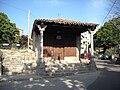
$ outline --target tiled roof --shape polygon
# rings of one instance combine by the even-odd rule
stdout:
[[[78,26],[82,25],[85,26],[83,25],[90,26],[98,26],[98,24],[90,23],[83,22],[71,20],[68,20],[63,18],[49,19],[40,19],[40,18],[35,20],[42,22],[55,23],[63,24],[76,25],[80,25]]]

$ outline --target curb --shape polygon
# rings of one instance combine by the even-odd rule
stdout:
[[[31,75],[26,74],[22,75],[16,75],[8,76],[4,76],[0,77],[0,84],[2,82],[15,81],[23,81],[28,80],[32,81],[34,78],[34,80],[38,79],[42,79],[42,77],[35,75]]]

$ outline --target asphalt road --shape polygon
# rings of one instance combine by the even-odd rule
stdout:
[[[102,70],[100,74],[96,80],[89,86],[88,86],[87,90],[120,90],[120,65],[112,64],[111,62],[106,60],[107,61],[102,60],[104,61],[98,61],[98,66],[101,67],[101,71]]]

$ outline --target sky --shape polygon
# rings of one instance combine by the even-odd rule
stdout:
[[[23,29],[23,33],[24,35],[28,34],[28,12],[30,9],[30,31],[32,30],[32,26],[35,19],[38,18],[52,19],[57,18],[62,18],[79,21],[83,22],[87,22],[99,24],[99,28],[103,23],[104,19],[106,16],[110,8],[109,0],[0,0],[0,12],[3,12],[8,15],[8,16],[11,21],[11,22],[16,23],[16,26],[21,29]]]

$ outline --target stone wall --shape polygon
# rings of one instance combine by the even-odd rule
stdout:
[[[4,74],[11,75],[11,74],[26,73],[35,73],[33,72],[32,72],[32,68],[33,70],[36,66],[36,56],[34,52],[30,50],[29,51],[27,50],[2,50],[4,59],[3,58],[3,63],[4,69],[3,67]]]
[[[37,58],[35,54],[32,50],[27,51],[29,50],[2,50],[4,57],[3,61],[4,71],[4,75],[22,74],[34,74],[36,72],[37,60],[38,56]],[[52,60],[52,58],[44,58],[45,62],[45,66],[46,74],[52,75],[61,74],[69,73],[73,72],[86,71],[88,70],[89,72],[89,65],[82,63],[81,64],[79,60],[72,60],[68,58],[65,60],[60,60],[62,61],[56,60]]]

